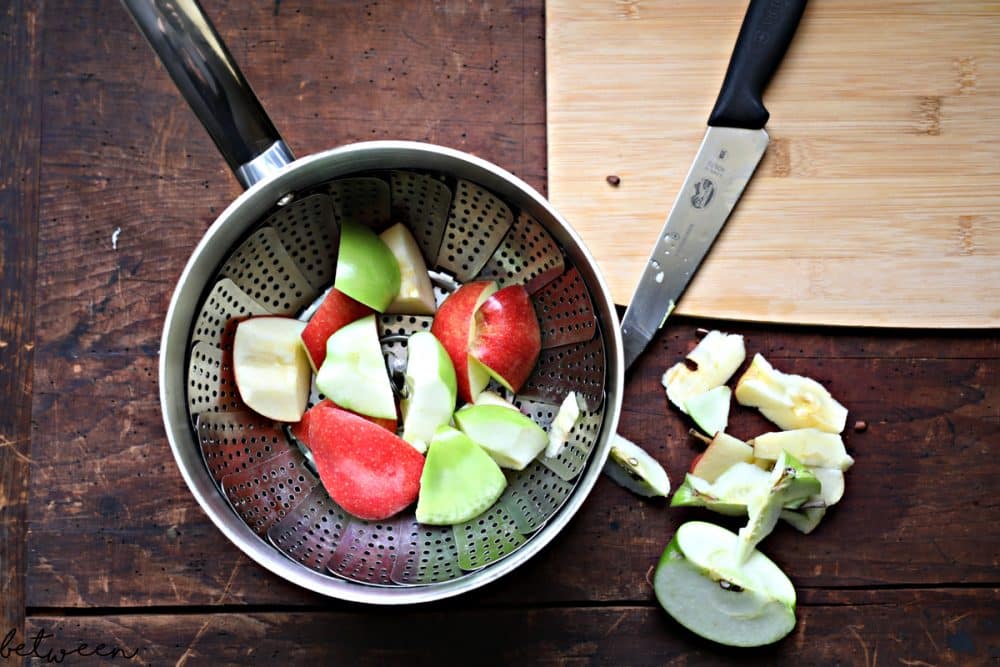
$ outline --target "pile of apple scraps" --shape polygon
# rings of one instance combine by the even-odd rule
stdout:
[[[581,413],[576,396],[570,391],[547,432],[505,398],[484,390],[492,379],[513,395],[525,384],[540,355],[540,328],[531,300],[523,285],[498,286],[493,280],[464,283],[438,306],[424,259],[410,230],[398,223],[379,235],[359,223],[343,221],[334,284],[306,321],[280,316],[253,317],[238,323],[233,346],[233,367],[237,389],[246,406],[265,417],[290,424],[292,436],[310,451],[321,481],[333,500],[350,514],[369,521],[386,519],[416,502],[415,519],[424,524],[446,525],[466,522],[490,508],[508,485],[503,469],[522,470],[537,456],[558,457]],[[406,339],[407,357],[402,387],[393,386],[380,343],[377,312],[434,316],[430,331],[416,332]],[[316,389],[325,398],[309,408],[314,379]]]
[[[682,624],[702,636],[724,644],[749,647],[774,642],[788,634],[795,625],[795,591],[786,575],[755,547],[783,520],[805,534],[815,529],[828,508],[840,501],[844,491],[844,472],[853,464],[840,435],[846,426],[847,410],[816,380],[776,370],[761,354],[756,354],[732,391],[726,384],[746,358],[743,337],[713,330],[681,361],[666,371],[662,379],[668,399],[695,422],[706,435],[699,438],[708,443],[671,499],[671,506],[699,506],[725,515],[748,516],[747,524],[736,534],[713,524],[692,521],[681,526],[665,551],[654,575],[654,588],[661,605]],[[726,432],[733,394],[739,404],[755,408],[781,430],[764,433],[744,442]]]

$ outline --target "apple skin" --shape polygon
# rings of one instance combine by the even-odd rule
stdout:
[[[488,377],[483,369],[477,368],[475,360],[470,363],[469,348],[472,337],[476,312],[487,298],[497,291],[497,284],[492,281],[473,281],[463,285],[449,296],[439,307],[431,327],[431,332],[445,348],[455,368],[458,393],[458,398],[467,403],[472,403],[488,382]]]
[[[537,317],[529,295],[523,285],[510,285],[489,296],[475,313],[475,320],[469,353],[484,366],[494,378],[514,393],[520,391],[536,365],[541,349],[541,335]]]
[[[327,295],[319,307],[310,319],[302,333],[301,338],[310,359],[314,372],[321,366],[326,356],[326,342],[328,337],[344,326],[373,313],[373,309],[348,296],[339,290],[333,288]]]
[[[293,437],[309,447],[309,432],[311,417],[317,410],[325,408],[345,409],[329,399],[325,399],[306,411],[300,420],[291,426],[291,433]],[[395,434],[398,428],[398,421],[395,419],[387,419],[367,416],[345,410],[371,422]]]
[[[418,497],[425,458],[398,436],[359,416],[337,408],[320,404],[310,417],[308,440],[321,481],[333,500],[352,515],[367,520],[381,520],[393,516],[414,502]]]
[[[344,220],[341,224],[337,265],[334,286],[352,298],[382,313],[396,297],[400,288],[401,277],[399,264],[390,249],[373,231],[361,224],[350,220]]]

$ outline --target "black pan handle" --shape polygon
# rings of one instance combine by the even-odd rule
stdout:
[[[294,159],[292,155],[197,0],[121,0],[124,6],[167,70],[178,88],[209,134],[238,180],[246,188]]]
[[[708,125],[752,129],[763,129],[769,117],[769,113],[764,106],[762,96],[764,91],[786,52],[806,6],[806,0],[751,0],[738,37],[719,96],[709,119]]]

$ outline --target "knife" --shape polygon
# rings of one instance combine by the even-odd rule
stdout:
[[[737,39],[719,96],[709,118],[707,132],[649,258],[622,323],[625,365],[627,371],[665,322],[725,223],[763,156],[769,140],[764,128],[769,116],[762,100],[762,94],[788,48],[806,5],[806,0],[751,0]]]

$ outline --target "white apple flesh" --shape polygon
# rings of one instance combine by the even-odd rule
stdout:
[[[655,571],[653,585],[659,604],[679,623],[698,635],[721,644],[742,647],[759,646],[772,643],[789,634],[795,625],[796,594],[791,582],[778,566],[757,550],[753,550],[745,562],[739,564],[735,559],[737,536],[724,528],[706,522],[689,522],[681,525],[663,553]]]
[[[401,223],[397,223],[378,235],[396,258],[400,272],[400,286],[396,297],[384,312],[393,313],[424,315],[431,315],[435,313],[436,305],[433,289],[422,252],[409,229]]]
[[[811,428],[804,428],[786,431],[766,433],[753,438],[749,443],[754,449],[754,456],[759,459],[777,460],[782,451],[786,451],[806,465],[812,467],[835,468],[845,472],[855,461],[847,453],[841,436]]]
[[[709,443],[705,451],[698,459],[692,468],[691,473],[711,483],[716,481],[723,473],[736,463],[750,463],[753,457],[753,448],[739,439],[720,431],[715,436]]]
[[[576,393],[572,391],[565,398],[549,428],[548,443],[545,449],[545,457],[553,458],[558,456],[567,442],[571,432],[581,416],[580,408]]]
[[[756,354],[748,368],[738,381],[735,390],[736,399],[740,404],[757,408],[763,415],[782,429],[788,430],[806,428],[814,428],[831,433],[840,433],[845,429],[848,410],[834,399],[824,387],[813,379],[798,375],[784,373],[775,369],[760,354]]]
[[[263,316],[244,320],[237,325],[233,347],[233,366],[236,385],[243,401],[250,409],[267,418],[285,422],[297,422],[305,412],[311,386],[312,372],[307,354],[299,340],[306,323],[291,318]]]
[[[400,402],[403,419],[403,431],[402,438],[423,454],[438,427],[449,423],[456,404],[457,388],[455,370],[447,353],[438,340],[429,332],[421,331],[410,336],[407,342],[407,364],[404,377],[408,397]]]
[[[731,402],[732,390],[725,386],[720,386],[685,400],[684,409],[702,431],[711,437],[726,430]]]
[[[318,389],[335,403],[345,409],[362,415],[385,419],[396,419],[395,400],[378,336],[376,316],[370,315],[343,327],[328,338],[326,357],[317,374],[316,383]]]
[[[730,379],[745,359],[745,348],[743,336],[734,334],[725,334],[716,330],[709,332],[686,357],[693,369],[686,362],[679,362],[666,371],[661,380],[670,401],[676,405],[682,412],[686,412],[685,404],[687,400],[723,385]]]

